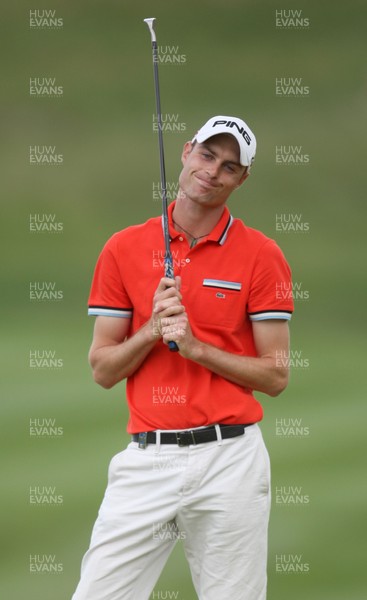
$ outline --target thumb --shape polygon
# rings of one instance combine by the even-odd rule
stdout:
[[[181,276],[175,276],[176,286],[178,291],[180,291],[181,285]]]

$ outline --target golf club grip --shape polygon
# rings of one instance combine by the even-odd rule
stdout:
[[[174,279],[173,264],[172,259],[170,253],[170,249],[169,251],[169,257],[167,257],[167,253],[166,252],[165,265],[165,276]],[[178,352],[179,348],[175,341],[169,341],[168,344],[169,350],[172,352]]]
[[[179,350],[179,348],[175,341],[169,341],[168,344],[169,350],[172,352],[178,352]]]

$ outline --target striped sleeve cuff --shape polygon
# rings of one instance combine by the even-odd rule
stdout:
[[[88,306],[88,316],[106,316],[122,318],[132,318],[132,309],[125,309],[108,307],[94,306]]]
[[[270,319],[275,319],[290,320],[292,315],[292,311],[272,310],[267,311],[260,311],[252,313],[249,313],[249,317],[251,321],[258,321]]]

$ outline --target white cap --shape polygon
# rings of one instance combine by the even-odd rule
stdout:
[[[215,116],[207,121],[203,127],[196,133],[192,141],[203,142],[215,135],[224,133],[229,134],[236,138],[240,149],[240,161],[241,165],[249,167],[251,166],[255,158],[256,150],[256,139],[254,134],[245,122],[238,117],[224,116]]]

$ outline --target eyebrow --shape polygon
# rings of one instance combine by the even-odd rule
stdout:
[[[202,146],[210,152],[216,157],[218,156],[216,152],[211,148],[209,144],[208,145],[205,141],[201,143],[201,147]],[[240,162],[233,160],[226,160],[225,159],[224,164],[232,164],[239,167],[243,167]]]

